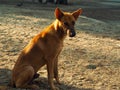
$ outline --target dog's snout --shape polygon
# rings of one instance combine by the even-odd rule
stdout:
[[[76,34],[77,33],[73,32],[69,34],[70,37],[74,37]]]
[[[69,37],[74,37],[76,34],[77,33],[73,30],[70,30],[69,33]]]

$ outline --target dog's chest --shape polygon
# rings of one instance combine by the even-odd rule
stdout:
[[[59,44],[53,45],[48,48],[46,55],[46,57],[53,58],[54,58],[59,55],[63,47],[63,44],[61,43]]]

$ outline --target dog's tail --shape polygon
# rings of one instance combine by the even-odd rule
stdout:
[[[13,87],[14,89],[15,85],[13,81],[11,81],[7,84],[9,85],[0,85],[0,90],[12,90],[9,88]]]
[[[14,87],[16,87],[14,82],[15,81],[11,80],[8,85],[10,87],[16,88]]]
[[[12,81],[7,85],[0,85],[0,90],[10,90],[11,87],[15,87],[15,85]]]
[[[9,87],[4,85],[0,85],[0,90],[9,90]]]

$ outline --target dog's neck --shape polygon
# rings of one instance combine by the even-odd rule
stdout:
[[[59,20],[58,22],[57,18],[54,22],[54,27],[56,31],[59,38],[63,40],[63,38],[64,40],[67,34],[67,31],[65,30],[64,29],[61,24]]]

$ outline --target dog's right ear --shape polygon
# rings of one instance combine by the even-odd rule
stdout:
[[[61,19],[64,15],[62,11],[58,8],[56,8],[55,11],[55,15],[56,19],[61,20]]]

